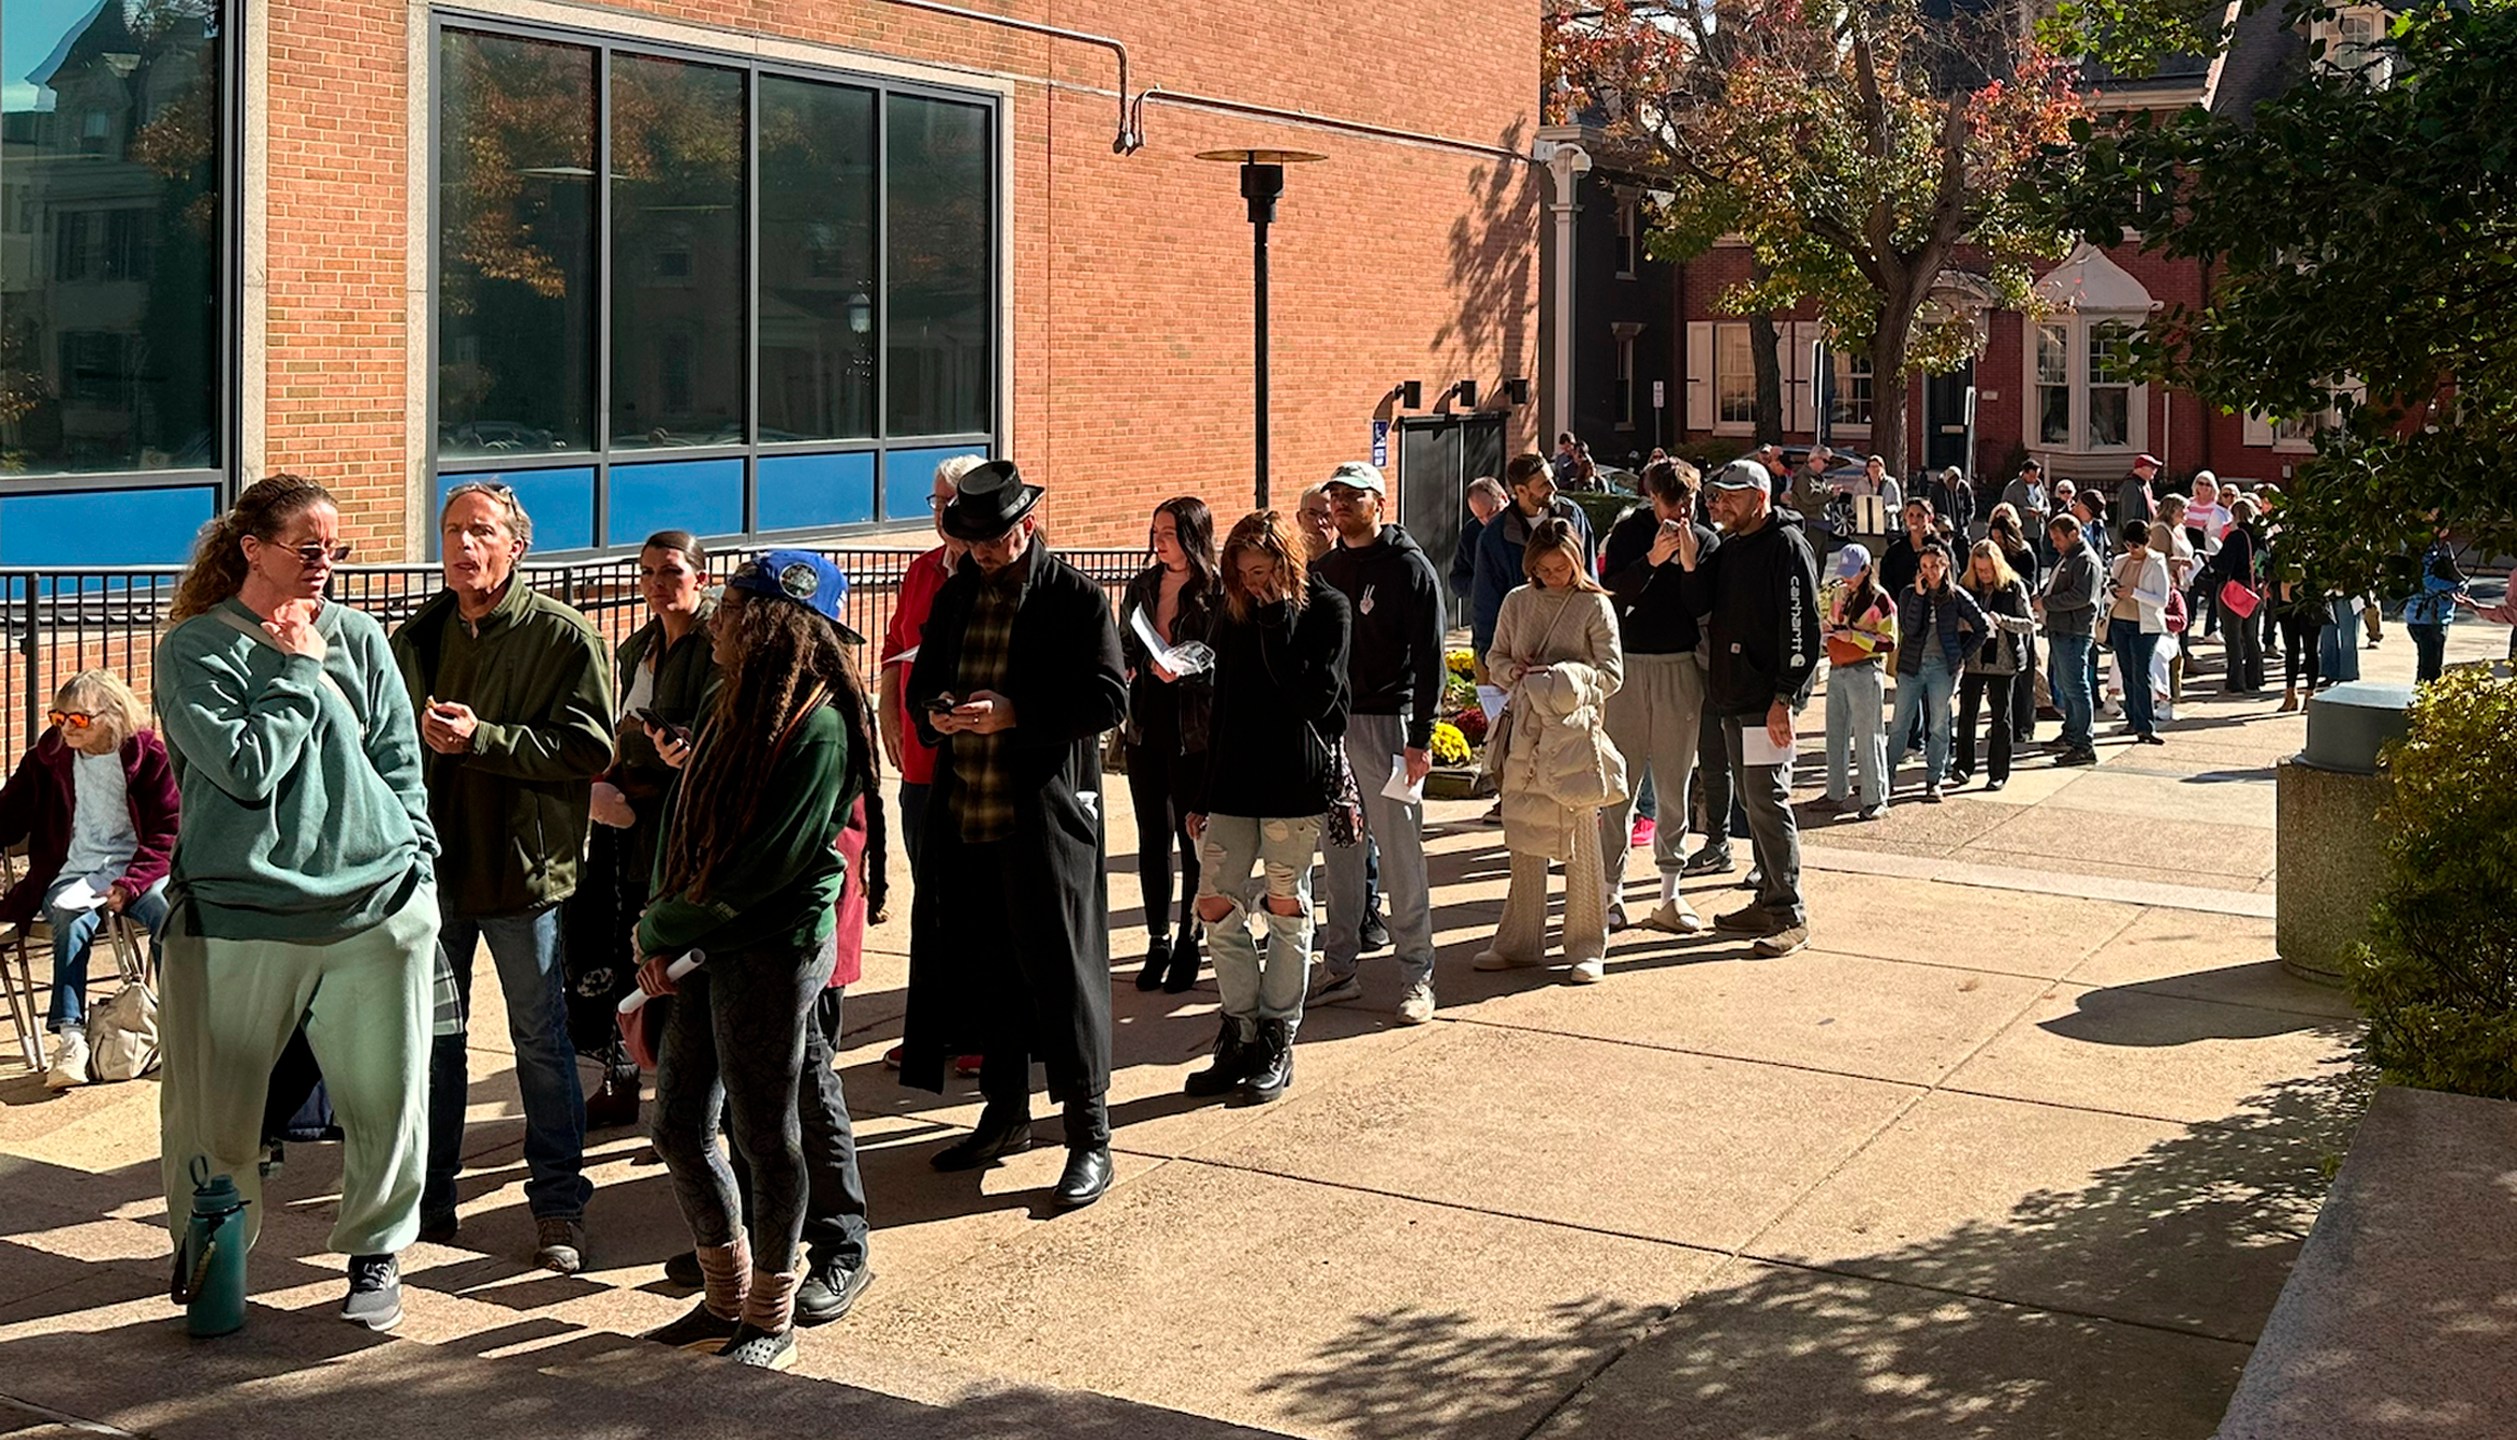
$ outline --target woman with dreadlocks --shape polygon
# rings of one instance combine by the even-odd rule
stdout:
[[[723,683],[693,747],[668,742],[663,757],[683,770],[666,810],[651,905],[640,922],[641,989],[676,996],[660,1045],[653,1136],[693,1235],[705,1292],[699,1306],[647,1337],[774,1370],[792,1367],[803,1273],[797,1263],[811,1186],[834,1168],[807,1154],[805,1111],[831,1111],[838,1083],[813,1013],[838,964],[838,918],[848,867],[841,842],[863,798],[866,905],[878,915],[886,899],[872,710],[845,647],[863,642],[837,619],[847,579],[823,556],[778,549],[740,567],[728,581],[710,632]],[[855,1242],[816,1256],[812,1279],[846,1305],[864,1285],[862,1196],[843,1104],[837,1106],[838,1167],[854,1199]],[[721,1107],[752,1182],[747,1228],[732,1168],[716,1142]],[[666,973],[672,959],[703,954],[705,963],[677,981]],[[799,1084],[810,1079],[825,1103],[799,1106]]]

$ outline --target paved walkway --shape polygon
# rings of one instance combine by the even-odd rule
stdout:
[[[324,1254],[336,1147],[295,1148],[255,1258],[257,1319],[244,1337],[194,1346],[167,1317],[153,1083],[46,1095],[32,1076],[0,1067],[0,1397],[0,1432],[84,1420],[157,1435],[441,1433],[459,1402],[482,1433],[684,1435],[773,1423],[783,1433],[942,1433],[1022,1435],[1431,1435],[1483,1437],[2205,1437],[2303,1238],[2365,1093],[2347,1059],[2356,1024],[2342,996],[2286,976],[2272,960],[2273,764],[2301,745],[2301,720],[2198,697],[2164,749],[2105,743],[2093,771],[2026,766],[2003,794],[1899,805],[1875,824],[1807,822],[1814,949],[1761,963],[1735,943],[1620,935],[1603,985],[1571,989],[1552,971],[1479,976],[1466,965],[1497,919],[1506,859],[1477,802],[1432,806],[1442,1011],[1429,1027],[1394,1028],[1391,965],[1366,962],[1366,1000],[1307,1020],[1293,1092],[1262,1110],[1192,1104],[1178,1090],[1214,1033],[1213,992],[1143,996],[1127,983],[1144,948],[1129,861],[1113,858],[1118,1185],[1100,1206],[1054,1219],[1042,1202],[1061,1155],[1047,1147],[981,1177],[933,1175],[924,1160],[977,1117],[973,1084],[941,1097],[900,1089],[878,1060],[900,1031],[904,926],[878,931],[842,1059],[876,1211],[875,1284],[850,1321],[808,1334],[802,1369],[835,1385],[736,1374],[620,1338],[681,1309],[657,1267],[686,1242],[664,1176],[635,1132],[595,1137],[594,1272],[564,1279],[529,1269],[515,1092],[496,1017],[479,1026],[462,1243],[413,1248],[402,1340],[377,1342],[323,1317],[339,1296],[339,1258]],[[2503,631],[2457,626],[2455,657],[2497,655]],[[2391,627],[2370,675],[2409,671],[2409,639]],[[1699,909],[1732,903],[1720,877],[1694,889]]]

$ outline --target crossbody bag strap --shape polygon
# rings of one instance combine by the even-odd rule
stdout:
[[[232,628],[274,651],[291,655],[262,627],[228,609],[221,608],[214,611],[218,618]],[[334,676],[318,662],[318,675],[322,684],[342,701],[353,717],[363,742],[365,735],[365,722],[360,710]]]

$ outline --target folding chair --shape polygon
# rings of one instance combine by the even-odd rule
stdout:
[[[7,1015],[17,1035],[21,1053],[29,1069],[41,1073],[48,1065],[44,1008],[38,1003],[31,962],[31,934],[35,922],[0,927],[0,991],[5,991]],[[16,884],[18,863],[16,855],[0,849],[0,891]]]

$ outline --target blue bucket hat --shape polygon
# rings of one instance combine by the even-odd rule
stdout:
[[[785,599],[805,606],[832,624],[846,644],[862,646],[865,638],[838,618],[849,587],[846,574],[824,555],[801,549],[775,549],[742,563],[727,580],[726,589],[746,594]]]

